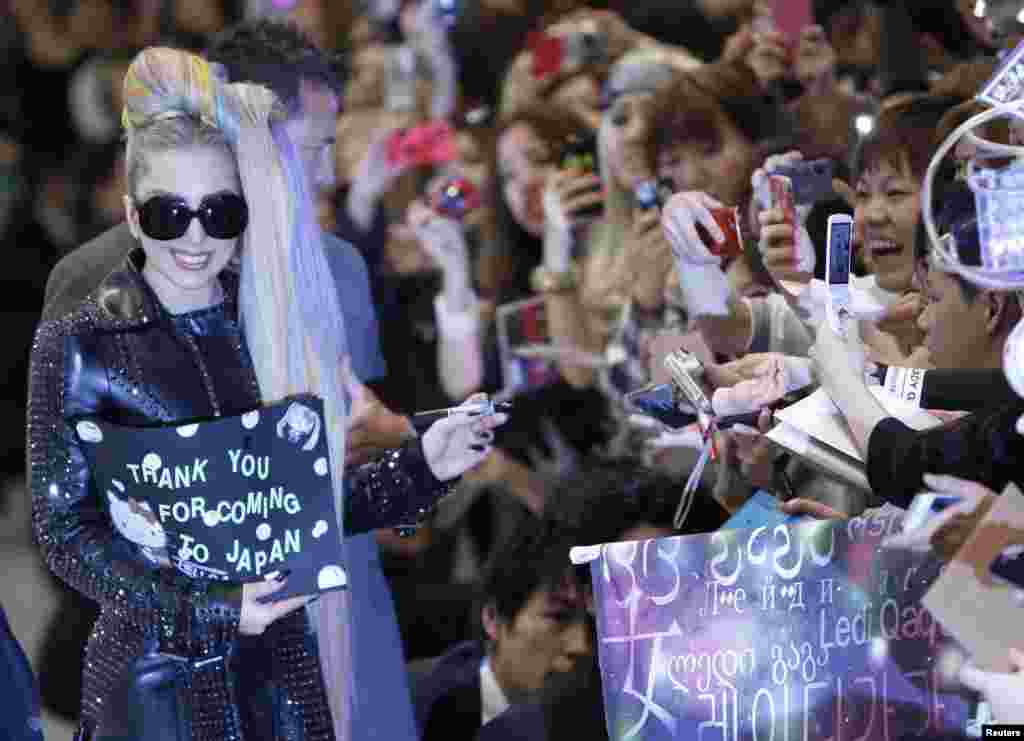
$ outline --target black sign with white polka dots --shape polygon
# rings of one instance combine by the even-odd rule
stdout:
[[[124,427],[94,418],[78,420],[74,427],[89,465],[97,493],[104,501],[116,530],[153,564],[172,565],[191,577],[246,583],[288,574],[287,583],[274,599],[344,587],[348,581],[342,562],[322,401],[315,396],[300,396],[238,416],[167,427]]]

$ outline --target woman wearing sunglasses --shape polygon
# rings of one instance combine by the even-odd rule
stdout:
[[[168,737],[153,727],[154,714],[126,707],[118,683],[132,677],[134,660],[153,651],[194,659],[186,713],[192,739],[347,739],[359,736],[351,700],[349,592],[343,590],[277,601],[260,601],[281,588],[283,581],[235,585],[187,576],[165,560],[155,560],[116,528],[94,483],[74,430],[74,420],[91,416],[127,426],[167,425],[178,421],[237,415],[302,392],[323,398],[336,509],[345,513],[345,534],[415,522],[447,491],[446,483],[483,460],[503,415],[451,417],[434,424],[423,436],[350,474],[343,484],[348,382],[344,326],[331,273],[325,260],[299,156],[285,131],[286,112],[267,89],[251,85],[228,85],[203,59],[183,52],[155,47],[138,54],[125,79],[125,110],[128,223],[140,246],[74,312],[39,325],[30,362],[29,471],[36,535],[48,565],[74,588],[100,603],[101,613],[87,648],[80,739]],[[110,730],[109,718],[118,709],[134,716],[130,729]]]

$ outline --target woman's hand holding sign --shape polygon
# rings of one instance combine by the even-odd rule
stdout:
[[[294,597],[277,602],[271,601],[271,596],[285,585],[285,577],[277,579],[247,583],[242,586],[242,596],[239,632],[244,635],[259,635],[264,633],[267,627],[279,619],[304,606],[314,599],[314,595],[309,595]]]

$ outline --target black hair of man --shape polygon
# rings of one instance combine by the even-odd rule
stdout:
[[[480,606],[493,606],[502,622],[512,622],[536,592],[556,585],[566,573],[570,565],[568,554],[569,548],[561,533],[552,531],[541,518],[526,516],[520,519],[504,539],[497,542],[483,570],[480,581]]]
[[[343,70],[340,61],[326,54],[293,22],[271,18],[259,18],[238,23],[215,36],[205,54],[207,60],[225,66],[230,82],[244,82],[262,85],[274,92],[291,112],[298,112],[301,81],[306,80],[325,87],[340,95]]]
[[[554,535],[540,518],[523,516],[504,540],[499,541],[483,569],[480,581],[480,600],[482,605],[493,605],[501,620],[511,623],[534,594],[558,582],[569,566],[568,549],[562,540]]]
[[[974,195],[967,185],[960,181],[948,182],[936,177],[937,189],[937,197],[932,200],[939,205],[935,218],[937,230],[940,236],[949,233],[953,234],[957,242],[957,254],[964,264],[977,266],[981,264],[976,205]],[[931,247],[923,219],[919,219],[915,233],[915,257],[916,261],[927,260],[931,252]],[[973,303],[980,293],[982,289],[957,273],[950,273],[960,288],[966,303]]]

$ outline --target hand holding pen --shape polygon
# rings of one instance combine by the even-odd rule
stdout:
[[[451,480],[476,467],[489,455],[494,438],[493,430],[508,421],[508,415],[497,410],[495,403],[488,399],[487,394],[476,394],[458,407],[430,411],[425,419],[435,418],[420,438],[425,458],[435,477],[442,481]],[[420,415],[413,415],[414,427]]]

